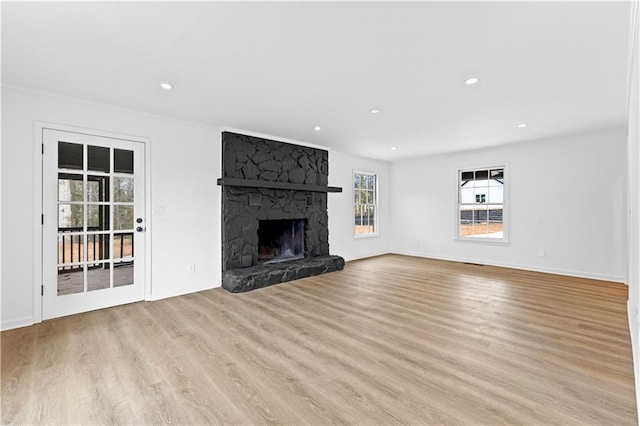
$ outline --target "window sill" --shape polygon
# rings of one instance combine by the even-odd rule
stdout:
[[[467,243],[465,242],[476,243],[482,243],[494,245],[509,245],[509,241],[505,239],[480,238],[470,238],[456,237],[455,236],[454,241],[458,242],[462,242]]]
[[[354,235],[354,239],[361,239],[374,238],[379,236],[378,232],[374,234],[364,234]]]

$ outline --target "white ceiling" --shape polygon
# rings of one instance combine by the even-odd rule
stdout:
[[[624,128],[629,4],[622,2],[387,2],[181,3],[177,2],[107,3],[2,3],[2,83],[89,100],[212,126],[228,126],[331,147],[340,151],[386,160],[537,139],[551,136]],[[476,86],[465,86],[464,80],[472,75],[481,78]],[[169,93],[158,86],[165,80],[175,85]],[[522,121],[530,124],[522,130],[515,126]],[[381,108],[381,114],[369,114],[371,108]]]

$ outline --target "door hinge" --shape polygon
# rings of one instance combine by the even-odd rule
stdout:
[[[44,294],[44,287],[45,286],[41,285],[41,296],[45,295]]]
[[[42,149],[42,154],[44,154],[44,144],[41,145]]]
[[[43,226],[44,222],[44,214],[41,214],[41,223]]]

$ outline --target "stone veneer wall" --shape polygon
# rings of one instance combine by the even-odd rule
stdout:
[[[222,263],[223,271],[256,265],[258,258],[258,221],[266,219],[307,219],[305,242],[306,246],[305,257],[329,256],[327,202],[327,193],[320,192],[227,186],[222,187]],[[285,143],[223,131],[222,137],[223,163],[223,178],[242,179],[315,185],[328,185],[328,153],[324,150]]]

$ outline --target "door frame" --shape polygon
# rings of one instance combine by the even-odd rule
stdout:
[[[33,302],[33,324],[43,322],[43,298],[42,294],[43,276],[43,228],[42,224],[43,204],[43,138],[45,129],[107,138],[124,140],[142,143],[144,147],[145,181],[145,192],[146,230],[143,234],[145,239],[144,300],[151,300],[152,289],[151,284],[151,251],[152,217],[150,209],[151,203],[151,138],[111,132],[54,123],[38,121],[34,123],[34,147],[33,205],[32,229],[33,233],[33,251],[32,255],[33,261],[32,280]]]

